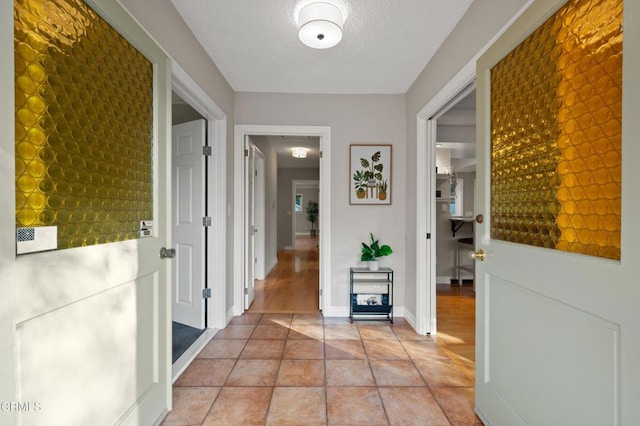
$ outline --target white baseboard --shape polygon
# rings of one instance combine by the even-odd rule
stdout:
[[[278,260],[277,261],[277,257],[273,259],[272,259],[265,271],[265,276],[268,276],[269,274],[276,265]]]
[[[172,378],[174,384],[175,382],[213,337],[217,333],[218,329],[206,329],[198,338],[176,361],[172,366]]]
[[[328,306],[330,307],[326,307],[323,311],[323,316],[326,317],[348,317],[350,312],[349,306]]]
[[[286,246],[285,245],[284,250],[295,250],[295,247],[293,246]]]
[[[234,312],[234,307],[232,307],[228,309],[226,315],[225,326],[229,324],[232,319],[235,315]]]
[[[417,326],[416,327],[417,322],[415,317],[414,314],[404,309],[403,314],[404,319],[405,319],[414,330],[416,330]]]
[[[451,282],[451,277],[449,276],[437,276],[436,279],[436,284],[450,284]]]

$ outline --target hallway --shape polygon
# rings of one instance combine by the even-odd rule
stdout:
[[[305,235],[296,237],[295,250],[281,250],[278,254],[278,261],[273,269],[264,280],[255,280],[255,299],[247,312],[254,313],[319,313],[319,261],[318,238]]]

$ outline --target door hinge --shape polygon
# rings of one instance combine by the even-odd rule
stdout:
[[[244,156],[247,157],[248,157],[249,153],[248,149],[245,149],[244,152]]]
[[[426,236],[427,239],[431,239],[431,233],[427,233]]]
[[[248,294],[248,288],[244,288],[244,293],[245,295]]]
[[[203,227],[207,227],[212,226],[212,218],[210,217],[203,217]]]
[[[319,156],[321,158],[323,158],[323,151],[320,151]]]
[[[319,289],[319,293],[321,297],[323,294],[323,289]]]
[[[204,288],[202,292],[202,298],[204,299],[208,299],[212,297],[212,295],[211,288]]]
[[[258,262],[258,258],[256,258],[258,257],[254,258],[254,263],[257,264]]]
[[[203,146],[203,156],[211,156],[212,154],[212,147],[210,146]]]

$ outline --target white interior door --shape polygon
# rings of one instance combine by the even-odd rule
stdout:
[[[266,195],[265,180],[265,165],[264,156],[260,150],[256,147],[255,156],[255,180],[254,184],[255,204],[254,208],[255,216],[255,242],[254,246],[255,258],[255,280],[264,280],[266,272],[265,260],[266,256],[265,252],[266,248],[266,210],[265,199]]]
[[[12,303],[16,315],[9,320],[15,327],[15,346],[8,349],[16,359],[15,377],[18,401],[39,404],[40,410],[19,413],[18,425],[62,425],[103,424],[154,425],[171,407],[171,357],[169,288],[172,260],[159,257],[161,247],[171,247],[170,211],[170,60],[116,1],[91,0],[91,6],[129,40],[152,62],[154,71],[153,106],[153,158],[147,165],[152,171],[153,228],[150,236],[95,245],[15,256],[13,252],[10,261],[15,263],[15,298]],[[0,137],[0,151],[13,153],[13,131]],[[6,220],[1,227],[3,239],[15,235],[14,222]],[[3,100],[3,111],[14,111],[13,98]],[[13,160],[6,158],[7,174],[14,175]],[[2,37],[8,40],[5,30],[12,31],[11,26],[3,26]],[[12,208],[9,204],[3,204],[2,210]]]
[[[174,246],[176,250],[172,289],[173,321],[199,329],[204,329],[204,314],[205,302],[201,294],[205,286],[205,228],[202,221],[205,216],[205,164],[206,158],[203,154],[203,147],[206,143],[206,120],[200,119],[194,121],[173,126],[172,132],[173,186],[173,224]]]
[[[245,144],[247,154],[245,158],[245,170],[246,174],[245,179],[246,184],[245,193],[246,198],[245,203],[246,208],[245,217],[245,235],[246,239],[245,266],[245,281],[244,285],[245,291],[245,309],[249,308],[254,300],[255,292],[255,267],[256,263],[255,252],[256,228],[255,217],[256,219],[255,208],[255,174],[256,146],[247,140]]]
[[[477,247],[486,253],[485,261],[476,261],[477,286],[476,357],[476,409],[487,423],[497,425],[623,425],[640,424],[638,402],[640,398],[640,318],[638,281],[639,267],[637,242],[640,235],[637,217],[639,198],[632,182],[640,182],[640,152],[637,148],[637,138],[640,133],[637,117],[639,84],[633,76],[640,75],[639,21],[625,18],[639,13],[639,2],[625,2],[624,53],[624,97],[622,137],[622,210],[620,261],[495,239],[491,236],[494,225],[491,204],[496,198],[491,183],[492,143],[490,77],[493,67],[564,2],[541,0],[534,3],[478,62],[477,83],[477,124],[478,146],[476,213],[484,215],[484,221],[476,224],[475,238]],[[574,170],[580,169],[579,159],[566,158],[562,166]],[[595,227],[596,231],[609,227],[608,218]],[[604,3],[592,2],[591,8],[609,8]],[[567,77],[570,84],[578,84],[581,77]],[[589,99],[597,99],[599,92],[590,92]],[[608,158],[609,151],[592,158]],[[596,188],[595,195],[604,192],[606,188]],[[585,105],[578,105],[569,112],[576,112]],[[573,225],[584,218],[576,217]],[[598,69],[589,69],[600,76]],[[575,141],[577,134],[568,139]]]

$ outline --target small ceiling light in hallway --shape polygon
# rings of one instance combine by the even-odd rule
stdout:
[[[296,148],[292,148],[292,157],[297,158],[306,158],[307,156],[307,150],[306,148],[294,147]]]
[[[344,22],[344,16],[341,10],[335,5],[331,3],[322,1],[310,3],[300,9],[297,18],[299,29],[299,38],[304,44],[312,48],[319,49],[324,49],[332,47],[338,44],[342,38],[342,30]]]

